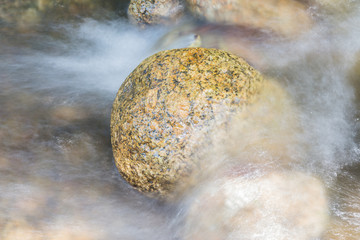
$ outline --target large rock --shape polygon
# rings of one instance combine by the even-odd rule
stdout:
[[[328,206],[325,188],[321,181],[316,178],[303,173],[290,171],[263,173],[255,171],[251,173],[233,173],[211,182],[201,189],[197,189],[195,198],[190,201],[188,212],[185,223],[184,240],[200,240],[204,239],[213,240],[221,239],[225,240],[229,239],[270,240],[274,239],[281,240],[301,240],[318,239],[326,229],[328,218]]]
[[[191,11],[197,15],[211,22],[225,24],[245,26],[245,27],[269,30],[284,36],[297,36],[310,28],[312,24],[310,17],[307,13],[305,5],[302,4],[294,0],[254,0],[250,1],[246,0],[215,0],[211,1],[197,0],[187,0]]]
[[[201,168],[201,162],[198,162],[197,154],[207,145],[208,136],[212,133],[213,129],[224,127],[232,115],[240,111],[249,103],[254,101],[263,83],[262,76],[242,59],[236,56],[220,50],[199,48],[188,48],[160,52],[144,60],[128,77],[119,90],[113,105],[111,117],[111,139],[116,164],[123,177],[132,185],[141,191],[165,198],[173,198],[180,189],[187,184],[187,180],[193,172]]]
[[[2,22],[20,29],[25,29],[32,28],[43,21],[57,19],[61,19],[63,20],[80,16],[95,16],[95,12],[106,9],[115,11],[119,2],[116,0],[109,0],[105,1],[99,0],[59,0],[55,1],[51,0],[6,0],[1,2],[0,7],[0,22]]]
[[[184,11],[184,7],[181,0],[131,0],[128,10],[129,17],[136,22],[141,25],[150,24],[167,24],[175,21],[182,16]]]

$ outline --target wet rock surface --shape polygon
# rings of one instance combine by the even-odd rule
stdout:
[[[339,15],[345,14],[351,12],[352,8],[355,6],[354,1],[344,0],[345,1],[337,0],[302,0],[302,2],[304,2],[310,6],[316,8],[320,11],[324,13]]]
[[[319,238],[326,229],[329,217],[327,197],[325,187],[319,179],[300,172],[285,172],[242,174],[220,178],[199,190],[189,209],[185,226],[184,239],[194,240],[209,239],[275,239],[284,240],[288,239],[305,240]]]
[[[39,240],[44,238],[42,238],[42,234],[37,231],[36,230],[32,225],[23,220],[13,220],[15,221],[10,221],[5,224],[2,233],[0,233],[0,237],[1,235],[3,240],[19,240],[21,239],[26,240]]]
[[[24,0],[26,1],[17,0],[13,1],[3,0],[0,6],[0,24],[13,28],[19,29],[23,31],[28,31],[29,29],[34,28],[39,24],[47,20],[53,20],[51,21],[62,19],[61,20],[78,18],[80,16],[94,17],[104,15],[106,9],[115,13],[121,1],[113,0],[104,1],[96,0],[79,0],[75,1],[67,0],[59,0],[55,1],[49,0]]]
[[[133,21],[141,25],[145,25],[150,24],[148,25],[161,24],[168,24],[176,22],[184,13],[184,3],[180,0],[131,0],[128,10],[128,14]]]
[[[338,175],[337,184],[330,187],[331,198],[333,202],[332,205],[332,210],[333,216],[325,234],[323,238],[325,240],[337,240],[344,239],[355,240],[360,238],[360,231],[359,227],[360,221],[359,215],[360,215],[360,163],[356,163],[351,165],[344,168],[344,172]],[[341,192],[340,196],[337,194]]]
[[[194,14],[211,22],[232,25],[238,25],[257,29],[261,29],[265,31],[271,31],[277,34],[287,37],[297,36],[305,32],[311,28],[312,21],[306,10],[306,6],[296,1],[292,0],[281,1],[275,0],[257,0],[253,1],[237,0],[217,0],[213,1],[191,0],[187,0],[190,9]]]
[[[88,1],[1,1],[0,43],[0,239],[85,240],[119,239],[124,240],[155,240],[184,239],[191,236],[200,238],[209,233],[209,239],[218,235],[221,240],[236,235],[238,215],[227,215],[240,205],[232,204],[238,190],[225,192],[217,188],[209,193],[221,196],[207,208],[201,194],[223,183],[224,176],[219,174],[225,166],[229,189],[237,189],[229,179],[243,179],[249,173],[248,184],[256,188],[266,182],[275,183],[266,175],[256,175],[256,170],[275,171],[275,175],[281,175],[278,168],[290,171],[290,177],[279,176],[280,184],[270,184],[274,194],[264,194],[271,203],[272,197],[281,196],[281,191],[275,186],[283,186],[283,192],[307,191],[318,184],[316,179],[303,188],[297,183],[292,184],[293,177],[313,179],[312,175],[319,175],[326,183],[331,219],[321,240],[358,240],[360,236],[360,202],[359,137],[352,138],[360,132],[357,118],[359,110],[359,69],[355,52],[359,52],[359,1],[333,1],[335,8],[326,8],[309,0],[299,1],[310,7],[309,12],[315,16],[315,28],[303,38],[281,42],[259,29],[209,24],[204,22],[188,22],[196,28],[189,31],[200,35],[204,47],[217,47],[227,49],[243,57],[257,69],[259,60],[270,66],[271,76],[276,80],[264,91],[259,92],[259,99],[233,118],[240,119],[246,118],[254,121],[234,121],[204,142],[192,140],[200,146],[209,143],[211,147],[194,154],[206,163],[207,178],[194,182],[199,189],[178,204],[168,205],[149,198],[135,190],[121,177],[113,161],[109,126],[112,103],[120,84],[141,61],[160,49],[150,50],[160,35],[170,32],[168,28],[151,27],[140,30],[126,20],[127,2],[123,9],[122,20],[108,20],[101,9],[85,7]],[[260,206],[258,212],[249,203],[250,209],[239,208],[247,219],[265,209]],[[272,223],[278,223],[270,218],[259,218],[265,226],[259,228],[263,230]],[[312,207],[293,211],[298,217]],[[267,236],[284,236],[284,232],[271,232]],[[292,209],[293,205],[286,201],[283,206]],[[222,197],[231,201],[229,205],[223,204]],[[307,147],[299,150],[291,148],[303,145]],[[218,211],[231,208],[225,215]],[[248,239],[260,239],[254,233]],[[298,167],[308,173],[298,173]],[[216,179],[222,180],[208,187]],[[320,220],[312,226],[322,225]],[[107,2],[97,2],[99,7]],[[38,24],[44,26],[34,31]],[[281,208],[274,216],[282,214]],[[220,223],[215,218],[226,219]],[[211,228],[217,228],[217,232],[211,232]],[[318,200],[308,197],[314,203]],[[238,226],[245,226],[241,220]],[[207,221],[195,221],[201,218]]]
[[[211,131],[215,126],[219,127],[225,124],[229,117],[234,113],[242,110],[245,105],[252,102],[260,89],[263,80],[261,75],[240,58],[221,50],[198,48],[188,48],[161,52],[152,56],[145,60],[130,74],[121,87],[114,102],[111,118],[111,130],[113,151],[117,167],[124,178],[132,185],[142,191],[163,197],[173,197],[177,183],[183,182],[197,168],[196,149],[205,139],[206,133]]]
[[[82,240],[111,239],[115,236],[104,230],[104,220],[91,218],[95,211],[97,216],[101,216],[100,211],[108,216],[116,212],[117,216],[111,220],[117,229],[127,228],[128,224],[124,219],[130,219],[134,216],[128,212],[117,211],[112,202],[121,201],[130,203],[134,196],[142,203],[142,197],[130,189],[125,182],[119,181],[112,160],[108,126],[110,113],[111,99],[108,103],[108,109],[101,113],[102,109],[82,103],[71,104],[56,100],[56,94],[47,94],[17,88],[4,80],[4,87],[7,91],[0,92],[0,101],[2,105],[0,112],[0,135],[3,140],[0,144],[0,188],[2,193],[0,197],[0,239],[9,240],[42,240],[46,239],[59,240]],[[159,223],[160,219],[154,214],[151,219]],[[125,189],[129,191],[126,197],[122,194]],[[119,239],[126,239],[125,233],[121,235]],[[89,99],[95,96],[86,95],[85,99]],[[106,171],[109,178],[102,178]],[[133,211],[130,206],[126,211]],[[101,121],[105,117],[108,121]],[[135,209],[142,209],[140,205]]]

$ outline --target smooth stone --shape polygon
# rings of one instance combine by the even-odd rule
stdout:
[[[188,212],[185,221],[184,240],[195,240],[206,239],[210,240],[223,239],[260,239],[269,240],[273,239],[282,240],[306,240],[319,238],[325,230],[328,222],[328,205],[325,187],[319,179],[300,172],[292,171],[282,171],[266,173],[253,171],[253,172],[228,175],[209,182],[195,191],[195,197],[190,200]]]
[[[86,119],[86,118],[89,114],[85,110],[80,107],[68,105],[60,105],[60,106],[53,107],[55,108],[51,111],[51,117],[54,122],[59,123],[67,124],[69,123],[78,121]]]
[[[26,192],[26,189],[22,195],[23,199],[14,199],[14,208],[16,213],[20,216],[32,216],[30,217],[40,216],[44,213],[44,209],[50,196],[49,195],[45,190],[35,188],[33,189],[29,188]],[[26,201],[23,200],[26,199]]]
[[[43,239],[43,235],[37,229],[30,225],[27,221],[20,219],[18,220],[12,220],[8,222],[3,226],[0,229],[0,238],[4,240],[41,240]]]
[[[355,102],[358,103],[360,102],[360,52],[355,54],[355,60],[347,76],[349,82],[354,89],[355,96],[356,98]]]
[[[102,230],[83,220],[74,216],[70,221],[70,223],[63,220],[59,220],[54,223],[54,227],[51,226],[46,232],[46,239],[51,240],[91,240],[106,239]]]
[[[195,0],[187,0],[190,9],[195,15],[205,19],[210,22],[222,24],[245,26],[250,28],[261,29],[273,32],[282,36],[289,37],[297,36],[311,29],[312,23],[311,17],[309,16],[305,5],[297,1],[291,0],[254,0],[250,1],[242,0],[215,0],[211,1]]]
[[[18,30],[25,31],[31,30],[37,27],[38,24],[51,19],[69,19],[80,16],[95,16],[97,11],[105,9],[111,11],[115,11],[119,2],[116,0],[101,1],[103,0],[59,0],[55,1],[51,0],[6,0],[1,2],[0,9],[0,20]]]
[[[178,0],[131,0],[129,5],[128,12],[129,17],[135,22],[141,25],[152,24],[167,24],[176,22],[177,20],[181,18],[184,12],[184,7],[182,1]]]
[[[223,128],[235,113],[241,111],[250,103],[254,102],[263,84],[262,76],[242,59],[225,51],[215,49],[195,48],[186,48],[160,52],[144,60],[128,77],[120,88],[114,102],[111,117],[111,138],[115,163],[121,174],[130,184],[139,190],[151,196],[169,199],[176,198],[178,194],[188,187],[188,179],[197,171],[202,168],[197,154],[212,144],[207,142],[214,129]]]
[[[0,168],[1,170],[5,170],[9,168],[10,168],[11,162],[9,161],[11,160],[6,157],[0,156]],[[1,137],[1,132],[0,135]],[[1,151],[0,153],[1,155]]]
[[[322,239],[323,240],[356,240],[360,239],[360,231],[357,224],[351,224],[347,221],[339,219],[333,219],[329,225],[327,230]]]

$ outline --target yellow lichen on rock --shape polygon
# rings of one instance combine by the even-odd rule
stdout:
[[[175,190],[180,185],[185,185],[192,172],[198,170],[200,164],[197,160],[198,149],[207,145],[208,137],[214,129],[225,126],[227,121],[237,112],[241,111],[246,105],[254,101],[263,83],[263,78],[259,73],[239,57],[217,49],[193,48],[187,48],[164,51],[156,54],[143,61],[128,77],[121,87],[114,102],[111,117],[111,126],[112,146],[116,164],[123,177],[132,185],[141,191],[163,198],[173,198],[177,194]]]

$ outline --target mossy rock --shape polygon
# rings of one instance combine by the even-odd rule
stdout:
[[[120,88],[114,101],[111,117],[111,138],[115,162],[122,176],[133,186],[139,190],[153,196],[165,199],[172,199],[186,186],[189,178],[197,171],[201,170],[201,163],[196,155],[208,144],[207,140],[209,135],[215,128],[224,127],[231,116],[242,110],[246,105],[254,101],[263,83],[263,79],[260,73],[253,68],[241,58],[221,50],[200,48],[186,48],[163,51],[152,56],[143,61],[127,78]]]

